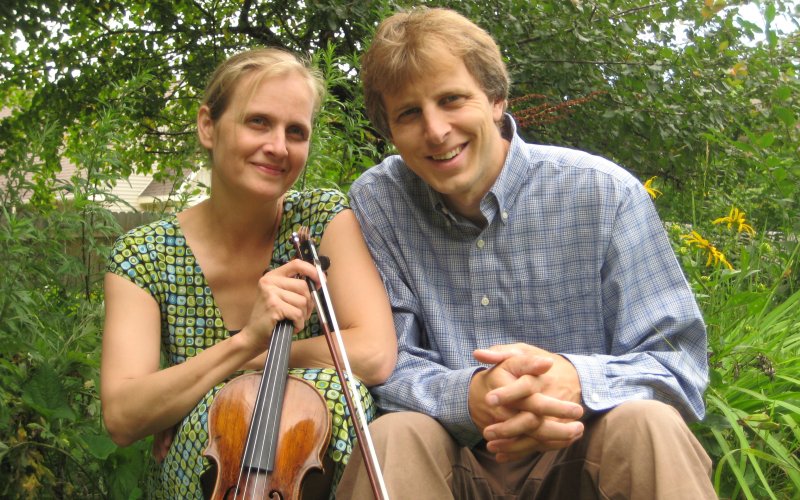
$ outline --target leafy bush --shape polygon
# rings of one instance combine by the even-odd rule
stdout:
[[[800,245],[795,234],[777,231],[757,233],[735,206],[722,216],[701,217],[697,225],[667,224],[671,240],[693,287],[707,324],[709,343],[710,383],[706,393],[707,417],[694,426],[694,431],[714,461],[714,486],[721,498],[795,498],[800,489],[800,368],[800,291],[796,270],[800,260]]]
[[[116,447],[102,427],[98,389],[103,307],[96,262],[107,252],[103,242],[121,230],[111,214],[94,201],[113,180],[98,167],[109,167],[115,151],[99,144],[114,144],[117,113],[109,111],[93,123],[90,130],[75,129],[81,139],[70,143],[68,149],[81,159],[82,174],[65,183],[58,181],[39,155],[44,145],[53,139],[51,129],[31,130],[31,141],[7,152],[0,164],[6,185],[0,217],[0,260],[4,266],[0,279],[0,478],[0,498],[136,498],[144,495],[141,478],[150,461],[146,441],[124,450]]]

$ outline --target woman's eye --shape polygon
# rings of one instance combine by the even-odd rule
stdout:
[[[289,136],[297,140],[304,140],[307,138],[307,134],[305,130],[301,127],[290,127],[287,132]]]
[[[268,122],[265,118],[257,116],[256,116],[249,118],[247,122],[250,124],[254,126],[261,127],[265,126],[269,123]]]

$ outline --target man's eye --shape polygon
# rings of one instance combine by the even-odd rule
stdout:
[[[419,108],[409,108],[399,113],[398,117],[398,121],[402,121],[410,119],[419,113]]]
[[[452,104],[458,102],[460,102],[463,98],[463,96],[459,95],[451,95],[443,98],[442,101],[443,104]]]

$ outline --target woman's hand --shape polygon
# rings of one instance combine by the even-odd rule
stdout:
[[[314,307],[313,301],[306,282],[303,278],[307,277],[313,280],[318,288],[319,278],[315,267],[311,264],[298,259],[294,259],[289,262],[267,273],[260,278],[258,285],[258,293],[247,324],[238,335],[243,337],[251,344],[255,346],[254,350],[260,353],[267,349],[273,331],[278,322],[282,320],[292,321],[295,332],[302,330]]]

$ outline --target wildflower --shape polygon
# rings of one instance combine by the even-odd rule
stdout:
[[[658,176],[654,176],[645,181],[644,186],[645,189],[652,199],[656,199],[659,196],[663,194],[661,191],[651,186],[653,182]]]
[[[728,269],[733,270],[733,266],[729,262],[723,253],[716,248],[707,240],[695,231],[691,231],[691,234],[681,236],[688,245],[693,245],[705,251],[708,255],[707,260],[705,265],[708,266],[721,264],[727,267]]]
[[[737,224],[737,232],[740,233],[745,232],[753,236],[755,235],[755,231],[752,226],[746,223],[745,218],[745,212],[741,211],[737,207],[732,207],[728,216],[715,219],[712,223],[715,224],[726,224],[729,229],[731,228],[733,224]]]

